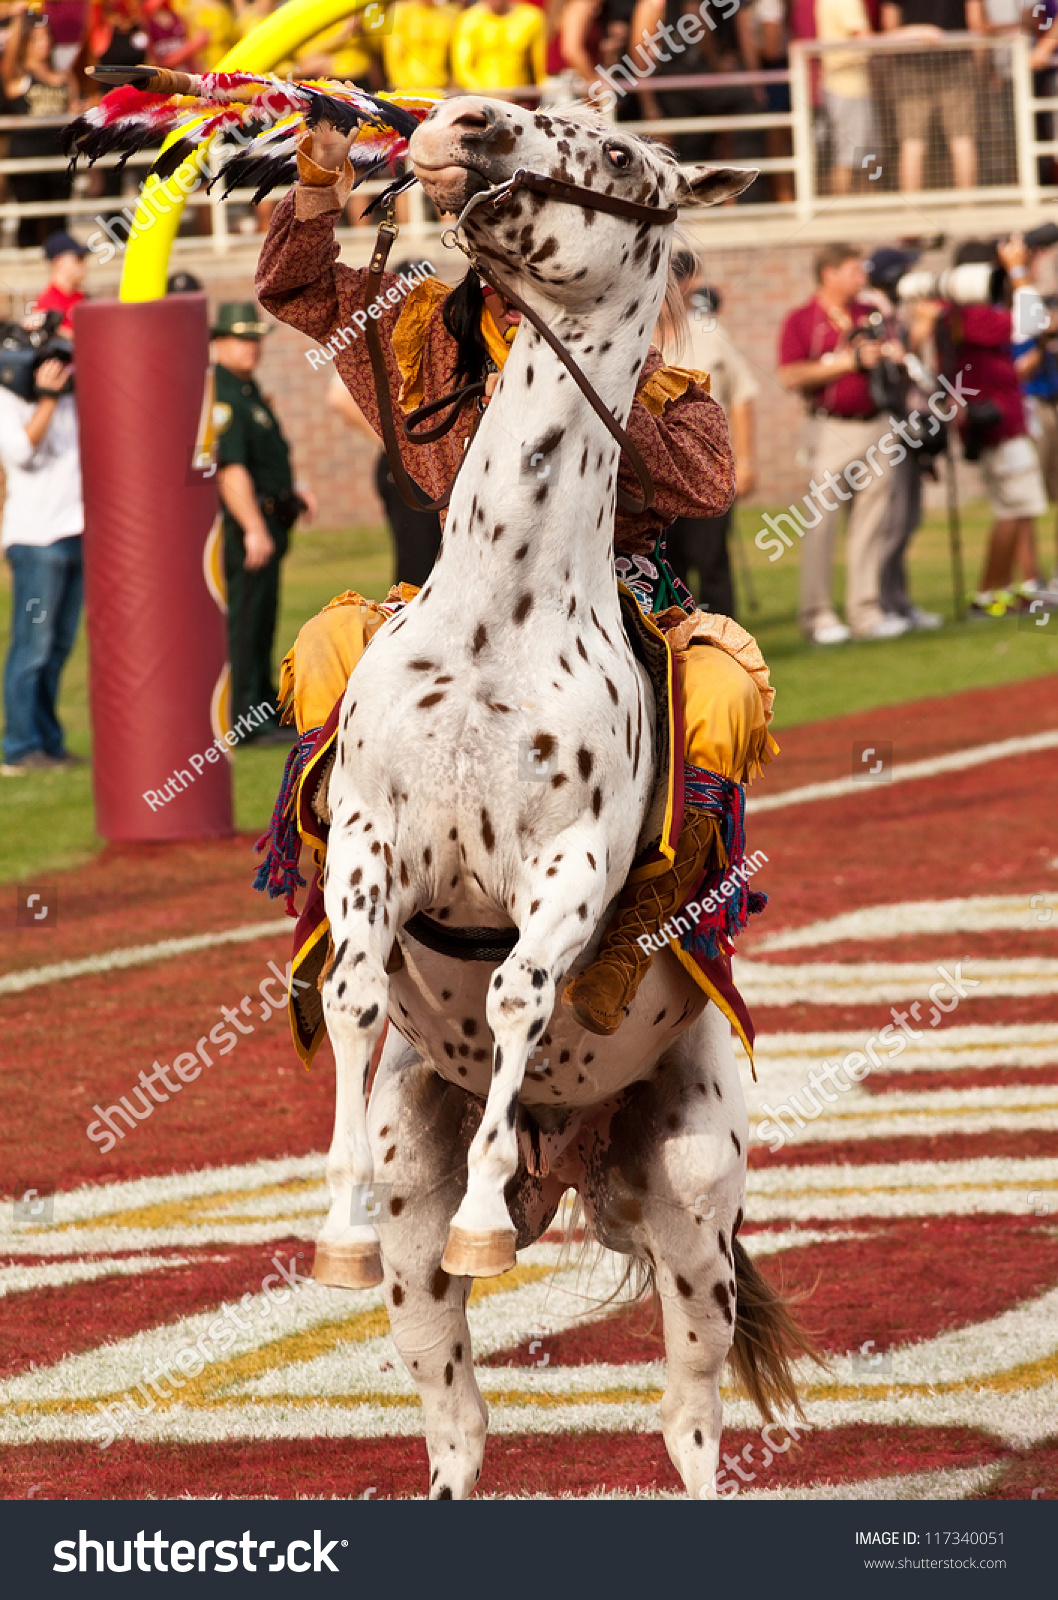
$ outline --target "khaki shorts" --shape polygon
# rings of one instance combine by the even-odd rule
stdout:
[[[873,125],[871,101],[868,97],[847,97],[825,91],[825,104],[831,125],[832,154],[833,164],[839,167],[852,167],[857,156],[869,152],[873,138]]]
[[[1001,520],[1042,516],[1047,511],[1047,497],[1035,445],[1027,434],[1006,441],[983,452],[980,461],[981,472],[995,518]]]
[[[922,69],[927,63],[916,63],[919,71],[906,73],[902,84],[897,80],[903,91],[896,104],[897,131],[899,140],[927,140],[934,111],[939,118],[947,143],[960,136],[972,137],[976,98],[976,80],[973,63],[938,63],[935,80],[928,82],[923,76]]]

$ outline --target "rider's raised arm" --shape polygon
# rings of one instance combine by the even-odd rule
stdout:
[[[332,356],[340,356],[338,365],[345,383],[377,433],[379,427],[378,408],[364,333],[369,315],[378,327],[394,393],[400,387],[400,376],[391,347],[391,335],[412,285],[390,273],[383,274],[378,294],[368,301],[368,270],[348,267],[338,260],[339,246],[333,234],[353,186],[354,173],[347,161],[340,172],[320,167],[308,155],[306,135],[298,148],[299,181],[275,210],[259,259],[255,286],[260,303],[279,320],[298,329],[326,350],[311,364],[328,367]]]
[[[734,466],[725,413],[689,370],[664,366],[659,356],[650,352],[626,429],[643,457],[654,479],[655,495],[650,511],[633,517],[617,511],[617,546],[621,550],[648,552],[660,531],[680,516],[709,517],[723,514],[735,498]],[[618,480],[619,487],[634,498],[640,494],[638,479],[628,463],[622,459]]]

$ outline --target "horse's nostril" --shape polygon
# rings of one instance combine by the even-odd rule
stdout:
[[[484,131],[491,125],[491,118],[484,108],[468,108],[455,118],[452,126],[470,131]]]

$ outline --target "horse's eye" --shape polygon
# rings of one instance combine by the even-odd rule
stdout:
[[[629,166],[630,160],[628,152],[620,146],[613,145],[607,147],[605,152],[612,165],[616,168],[623,169]]]

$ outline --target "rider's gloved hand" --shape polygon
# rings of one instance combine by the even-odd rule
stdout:
[[[342,170],[350,147],[357,135],[356,128],[347,134],[339,132],[331,124],[319,123],[298,141],[298,154],[304,154],[319,168],[335,174]]]

